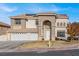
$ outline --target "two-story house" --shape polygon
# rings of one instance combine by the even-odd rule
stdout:
[[[56,36],[57,38],[66,39],[67,39],[67,28],[66,30],[68,18],[67,15],[63,14],[58,14],[50,12],[45,12],[47,13],[43,13],[31,14],[25,14],[16,16],[12,16],[11,19],[11,28],[9,32],[8,32],[10,37],[8,38],[11,40],[29,40],[31,41],[34,40],[32,41],[37,40],[55,40]]]

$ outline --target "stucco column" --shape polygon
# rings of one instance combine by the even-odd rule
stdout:
[[[65,37],[66,41],[68,36],[67,35],[67,28],[65,31]]]
[[[13,30],[14,23],[15,25],[15,20],[13,19],[11,19],[11,27]]]
[[[51,33],[52,31],[51,36],[52,41],[55,41],[55,26],[52,26],[52,27]]]
[[[41,40],[43,39],[43,31],[42,22],[40,20],[39,23],[38,30],[39,28],[38,33],[38,39]]]
[[[24,19],[21,20],[22,29],[25,29],[26,27],[26,20]]]

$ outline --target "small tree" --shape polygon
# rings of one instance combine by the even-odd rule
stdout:
[[[71,41],[75,38],[73,37],[79,33],[79,23],[75,22],[73,23],[68,24],[68,34],[70,35],[71,39]]]

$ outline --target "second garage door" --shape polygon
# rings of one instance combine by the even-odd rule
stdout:
[[[24,40],[33,41],[38,39],[38,34],[36,33],[11,33],[11,40],[19,40],[17,41],[21,40],[19,41]]]

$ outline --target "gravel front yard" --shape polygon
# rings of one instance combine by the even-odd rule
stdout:
[[[33,42],[25,43],[18,47],[21,48],[48,48],[49,42],[50,41],[35,41]],[[68,42],[64,41],[51,41],[51,48],[59,48],[63,47],[61,48],[74,46],[76,45],[79,45],[79,41]]]

